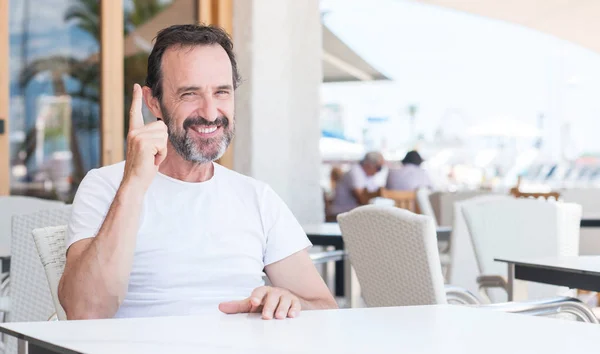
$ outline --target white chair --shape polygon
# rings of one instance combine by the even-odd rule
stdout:
[[[421,188],[416,191],[417,206],[418,205],[421,214],[431,217],[433,219],[435,227],[437,228],[438,224],[436,216],[430,200],[430,193],[429,189],[425,188]]]
[[[462,204],[462,210],[470,233],[477,262],[481,275],[507,277],[507,267],[505,263],[494,262],[495,258],[517,259],[522,258],[536,258],[570,256],[578,256],[579,244],[579,225],[581,217],[581,205],[534,199],[514,199],[492,200],[476,200]],[[532,283],[527,283],[527,299],[537,299],[555,296],[559,293],[565,293],[566,289],[544,284]],[[493,293],[488,293],[492,302],[504,301]],[[525,297],[523,292],[519,299]]]
[[[428,216],[418,215],[403,209],[369,205],[357,208],[347,213],[339,214],[338,219],[348,256],[361,286],[363,297],[368,307],[440,304],[447,303],[443,278],[437,246],[436,228],[432,219]]]
[[[68,223],[71,211],[71,205],[62,205],[57,208],[35,212],[31,214],[14,216],[12,230],[10,286],[9,294],[10,306],[5,319],[9,322],[47,321],[56,311],[44,269],[40,260],[32,235],[32,230],[50,225],[63,225]],[[6,353],[13,354],[17,352],[17,340],[8,336]]]
[[[417,204],[421,214],[431,217],[434,222],[436,228],[439,226],[437,219],[433,208],[431,203],[430,196],[431,193],[429,189],[425,188],[421,188],[416,191],[416,198]],[[451,261],[450,254],[449,255],[451,244],[450,240],[446,241],[438,241],[438,248],[440,255],[440,259],[442,266],[444,278],[447,279]]]
[[[467,200],[459,201],[454,204],[452,231],[450,238],[450,264],[447,275],[449,283],[463,288],[475,294],[479,293],[479,285],[476,280],[482,273],[476,259],[472,241],[462,210],[462,206],[469,203],[473,203],[485,201],[495,201],[514,200],[513,197],[506,195],[483,195]]]
[[[347,213],[338,215],[338,219],[350,261],[355,270],[363,291],[364,300],[369,307],[444,304],[451,303],[476,305],[478,301],[475,297],[464,290],[446,286],[444,284],[437,254],[437,245],[435,227],[430,217],[418,215],[404,209],[374,206],[361,206]],[[598,323],[591,310],[576,299],[554,298],[532,302],[499,304],[481,307],[508,312],[545,316],[563,312],[574,314],[584,322]]]
[[[44,268],[58,319],[63,320],[67,319],[65,312],[60,303],[58,296],[58,286],[63,273],[66,261],[65,237],[67,229],[67,225],[41,228],[32,231],[33,236],[39,255],[42,264]]]
[[[64,206],[65,204],[59,201],[47,200],[32,197],[18,196],[0,196],[0,254],[9,252],[11,248],[11,230],[12,216],[33,213],[37,211]]]
[[[439,225],[444,226],[451,226],[454,220],[454,203],[473,198],[492,195],[497,193],[489,191],[481,191],[467,191],[445,192],[436,191],[430,195],[430,199],[432,206],[438,217],[437,220]]]

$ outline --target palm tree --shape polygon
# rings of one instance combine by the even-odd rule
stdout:
[[[132,98],[131,86],[135,83],[141,83],[145,81],[147,70],[147,55],[143,53],[139,53],[125,58],[124,65],[124,71],[125,73],[123,90],[125,99],[124,110],[124,133],[127,133],[129,115],[128,113]],[[78,0],[78,2],[68,9],[64,20],[69,20],[76,21],[78,27],[93,36],[99,43],[99,1],[95,0]],[[132,0],[132,9],[124,14],[124,36],[126,36],[138,27],[154,17],[170,5],[159,0]]]
[[[36,77],[40,74],[45,73],[50,73],[53,94],[57,96],[70,95],[71,97],[94,102],[94,96],[97,103],[97,91],[89,88],[89,84],[95,81],[90,73],[97,72],[97,68],[85,68],[83,63],[79,60],[71,57],[55,56],[51,56],[35,60],[26,66],[21,72],[19,78],[19,85],[23,89]],[[85,174],[75,127],[78,124],[73,124],[74,126],[70,131],[70,148],[72,155],[74,171],[72,176],[73,182],[76,186],[80,183]],[[26,152],[25,163],[31,157],[36,145],[36,129],[34,125],[28,132],[24,144],[20,150]],[[80,82],[79,89],[72,92],[68,92],[66,85],[67,78],[72,78]],[[77,120],[76,115],[72,119]]]

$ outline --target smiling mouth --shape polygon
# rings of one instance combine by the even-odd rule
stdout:
[[[211,126],[192,126],[189,128],[198,134],[204,137],[209,137],[215,135],[217,131],[222,127],[220,126],[215,125]]]
[[[208,126],[204,125],[193,125],[188,129],[192,130],[203,138],[209,138],[215,136],[222,128],[222,126],[218,125],[212,125]]]

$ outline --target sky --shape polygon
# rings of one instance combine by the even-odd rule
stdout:
[[[406,141],[410,139],[407,107],[412,104],[417,105],[416,131],[432,140],[436,130],[442,130],[447,137],[464,137],[469,128],[499,119],[515,121],[536,128],[540,114],[544,116],[544,126],[541,132],[545,139],[549,153],[555,155],[564,149],[576,154],[587,152],[600,152],[600,141],[597,137],[600,125],[600,55],[576,45],[522,26],[405,0],[322,0],[321,8],[325,25],[368,62],[393,80],[388,82],[323,84],[322,97],[324,103],[338,103],[343,107],[348,137],[360,139],[366,117],[388,117],[390,122],[385,130],[391,139]],[[565,124],[570,122],[570,133]]]

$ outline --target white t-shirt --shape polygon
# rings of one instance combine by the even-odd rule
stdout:
[[[381,187],[375,176],[368,176],[360,164],[354,164],[351,168],[341,179],[336,186],[334,198],[331,209],[333,214],[337,214],[347,212],[359,206],[360,205],[353,194],[353,190],[358,189],[366,189],[371,192],[375,191]]]
[[[256,288],[263,285],[264,267],[311,246],[305,233],[289,209],[270,187],[263,183],[214,164],[214,175],[210,180],[200,183],[188,183],[158,173],[145,195],[131,274],[127,294],[115,317],[139,317],[195,314],[208,311],[218,311],[218,304],[224,301],[244,299]],[[90,171],[79,186],[74,202],[66,240],[67,248],[76,241],[95,236],[103,221],[122,179],[124,166],[122,162],[117,164]]]

